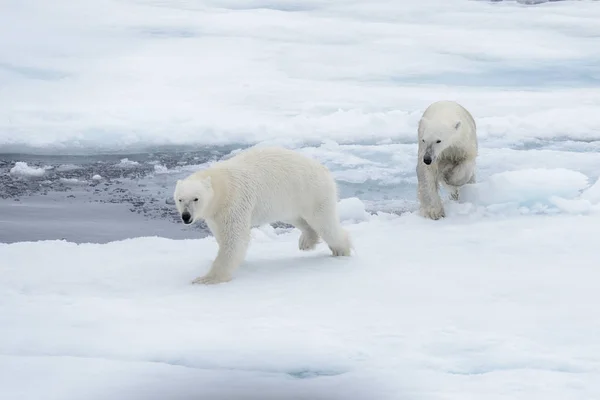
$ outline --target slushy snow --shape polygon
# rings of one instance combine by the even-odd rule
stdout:
[[[600,347],[598,230],[600,225],[600,44],[600,1],[559,1],[529,6],[516,1],[425,0],[419,1],[261,1],[106,0],[56,1],[25,0],[4,3],[0,17],[0,153],[95,154],[104,151],[144,151],[168,144],[192,150],[224,143],[237,151],[244,144],[280,144],[322,161],[350,194],[340,201],[340,217],[353,238],[356,253],[349,259],[333,259],[324,243],[308,254],[297,250],[299,230],[282,227],[253,229],[249,254],[231,282],[213,287],[191,285],[189,281],[207,271],[218,247],[213,237],[181,241],[144,236],[105,244],[76,244],[58,240],[0,244],[0,392],[3,398],[25,400],[167,399],[180,400],[368,400],[591,400],[600,399]],[[460,202],[446,204],[447,218],[432,222],[416,216],[416,126],[425,107],[440,99],[456,100],[472,112],[477,122],[480,146],[476,184],[463,188]],[[10,160],[10,174],[18,179],[42,177],[46,169]],[[204,166],[156,166],[156,179],[169,179],[171,172],[192,171]],[[123,158],[115,168],[137,167],[137,162]]]

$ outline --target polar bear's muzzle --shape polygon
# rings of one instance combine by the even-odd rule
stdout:
[[[181,215],[182,221],[186,224],[191,224],[193,221],[191,214],[187,211],[184,211]]]
[[[423,158],[423,162],[427,165],[431,165],[435,158],[433,154],[433,150],[430,145],[426,150],[424,155]]]

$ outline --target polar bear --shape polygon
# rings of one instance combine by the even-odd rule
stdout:
[[[299,250],[313,250],[321,237],[328,245],[334,256],[350,256],[351,246],[349,235],[341,226],[337,210],[338,195],[336,183],[328,169],[316,161],[291,150],[277,147],[254,147],[241,152],[233,157],[219,162],[208,168],[197,172],[177,182],[174,194],[175,203],[184,224],[190,224],[200,219],[204,219],[219,245],[218,253],[209,272],[204,276],[195,279],[192,283],[212,284],[226,282],[232,279],[233,272],[244,260],[249,243],[251,228],[278,221],[291,224],[300,230]]]
[[[418,197],[421,216],[435,220],[445,217],[445,213],[439,193],[439,182],[449,191],[451,200],[459,200],[459,187],[469,183],[475,183],[476,158],[478,153],[478,142],[476,132],[476,124],[471,114],[461,105],[452,101],[439,101],[430,105],[424,112],[418,127],[418,157],[416,170],[418,181]]]

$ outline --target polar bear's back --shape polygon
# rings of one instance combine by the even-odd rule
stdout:
[[[253,205],[255,215],[252,219],[259,223],[263,220],[276,218],[280,220],[293,219],[296,215],[289,215],[290,209],[295,213],[312,210],[323,203],[337,202],[337,186],[329,170],[317,161],[288,149],[276,147],[265,147],[248,149],[221,163],[219,167],[227,170],[230,181],[230,190],[243,191],[242,197],[237,193],[234,197],[239,199],[244,198]]]
[[[325,174],[330,175],[329,170],[317,161],[294,151],[278,147],[258,147],[248,149],[225,161],[230,169],[239,167],[249,171],[251,170],[257,172],[267,170],[277,175],[277,169],[286,175],[294,175],[300,178],[306,176],[306,174]],[[268,175],[264,177],[268,179]]]

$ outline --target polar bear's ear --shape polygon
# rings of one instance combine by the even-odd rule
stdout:
[[[209,175],[202,180],[203,185],[207,188],[211,188],[212,187],[212,183],[211,178]]]
[[[454,126],[454,129],[457,130],[459,129],[461,125],[461,121],[457,121]]]

